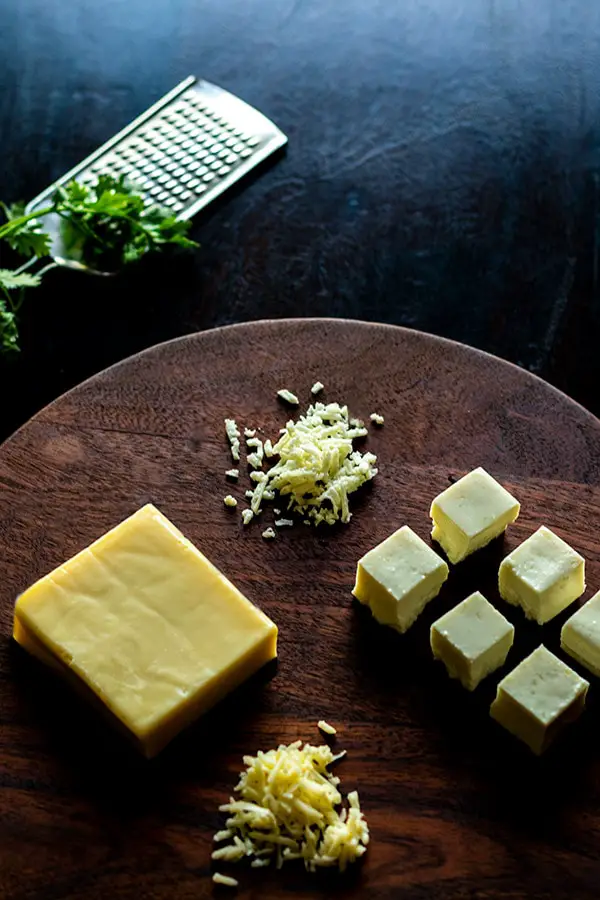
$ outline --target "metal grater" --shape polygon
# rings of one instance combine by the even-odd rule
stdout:
[[[172,210],[179,219],[189,219],[270,155],[287,143],[287,137],[266,117],[243,101],[219,87],[191,75],[93,153],[46,189],[28,204],[27,211],[31,212],[45,205],[58,186],[74,179],[84,182],[94,180],[99,174],[126,175],[144,195],[147,204],[158,204]],[[53,224],[47,216],[44,223],[52,237],[52,256],[58,264],[90,272],[90,267],[65,257],[57,221]]]

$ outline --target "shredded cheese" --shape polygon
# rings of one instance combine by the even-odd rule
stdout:
[[[304,523],[316,525],[350,522],[349,496],[377,474],[376,457],[373,453],[356,450],[352,442],[367,435],[367,429],[360,419],[349,417],[347,405],[315,402],[295,421],[291,420],[280,431],[280,436],[275,445],[268,439],[262,440],[256,436],[257,429],[243,428],[248,451],[249,478],[256,485],[245,493],[250,502],[250,509],[242,512],[243,524],[248,525],[253,517],[260,515],[262,503],[279,497],[287,502],[287,512],[298,513]],[[239,460],[240,448],[240,432],[234,419],[225,419],[226,429],[234,459]],[[298,397],[283,388],[277,395],[290,403],[298,404]],[[281,510],[275,510],[277,527],[292,525],[293,519],[281,517]],[[268,471],[263,471],[264,460],[278,455],[278,460]],[[235,480],[239,477],[239,468],[226,471],[226,476]],[[370,420],[383,425],[383,416],[372,412]],[[322,382],[316,382],[313,388],[323,389]]]
[[[324,720],[320,720],[317,724],[319,729],[324,733],[329,735],[333,735],[337,734],[337,729]]]
[[[373,412],[370,416],[370,420],[375,424],[379,426],[383,425],[385,420],[383,415]]]
[[[376,456],[369,452],[363,453],[353,449],[353,440],[366,436],[367,430],[359,420],[349,420],[348,408],[337,403],[324,404],[317,402],[294,422],[290,420],[273,449],[280,459],[265,475],[268,480],[267,487],[288,498],[288,510],[299,513],[313,524],[334,524],[339,521],[347,524],[351,518],[348,496],[377,474]]]
[[[225,886],[234,887],[238,887],[239,883],[236,879],[229,876],[224,875],[218,872],[215,872],[212,877],[213,882]]]
[[[299,406],[299,400],[297,396],[290,391],[286,389],[282,389],[277,392],[277,396],[284,401],[291,405],[295,406]]]
[[[224,497],[224,505],[230,508],[234,508],[237,507],[238,503],[237,499],[231,495],[228,495]]]
[[[322,382],[318,381],[313,384],[313,385],[311,389],[311,394],[316,395],[321,392],[324,388],[324,384]]]
[[[262,533],[262,538],[265,539],[272,539],[276,538],[276,533],[271,526],[264,531]]]
[[[342,872],[365,853],[369,842],[369,831],[356,792],[349,793],[346,807],[339,789],[340,780],[327,768],[344,754],[334,755],[328,746],[314,746],[297,742],[244,758],[245,770],[241,775],[235,791],[241,799],[232,798],[219,809],[228,814],[226,825],[233,835],[233,842],[214,851],[211,857],[234,862],[249,856],[253,868],[267,866],[272,860],[278,869],[288,860],[301,859],[307,871],[314,872],[321,867],[336,867]]]
[[[225,418],[225,426],[226,432],[231,448],[232,459],[235,461],[239,461],[240,457],[240,432],[235,420]]]

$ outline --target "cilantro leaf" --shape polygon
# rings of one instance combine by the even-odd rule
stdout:
[[[18,331],[15,314],[8,306],[6,301],[0,296],[0,347],[5,353],[16,352],[20,349],[18,343]]]
[[[40,275],[35,275],[25,272],[19,273],[13,270],[0,269],[0,290],[6,291],[40,286],[41,280]]]
[[[11,248],[22,255],[41,257],[49,255],[50,251],[50,237],[41,230],[41,226],[38,220],[29,216],[25,212],[25,207],[21,204],[13,204],[9,206],[0,202],[0,206],[3,210],[7,219],[6,225],[2,227],[2,235]]]
[[[125,264],[137,261],[150,252],[161,250],[168,245],[193,249],[199,245],[187,236],[191,222],[179,220],[169,211],[157,206],[148,207],[141,192],[123,176],[100,175],[93,184],[74,181],[58,186],[48,206],[30,213],[20,204],[7,205],[0,203],[7,221],[0,225],[0,241],[4,240],[11,248],[22,255],[37,258],[50,255],[51,237],[41,229],[44,216],[53,213],[61,219],[61,238],[71,257],[100,270],[115,271]],[[18,330],[16,316],[21,300],[13,301],[12,292],[38,286],[44,273],[56,265],[52,262],[38,276],[19,270],[0,269],[0,350],[18,350]]]

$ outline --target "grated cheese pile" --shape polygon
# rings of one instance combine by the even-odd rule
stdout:
[[[297,742],[244,758],[245,769],[235,789],[241,799],[232,799],[219,809],[229,814],[225,829],[215,834],[215,841],[230,841],[212,852],[212,859],[233,863],[249,857],[252,867],[268,865],[273,861],[278,869],[288,860],[301,859],[307,870],[313,872],[320,867],[337,867],[342,871],[366,852],[369,836],[368,825],[361,811],[357,791],[348,795],[346,807],[342,807],[342,796],[338,788],[340,780],[326,768],[345,754],[334,755],[328,746],[314,746]]]
[[[333,403],[325,404],[317,402],[295,421],[289,420],[273,450],[280,460],[267,472],[263,490],[278,491],[281,497],[288,497],[288,510],[299,514],[316,525],[321,523],[334,524],[338,521],[349,523],[351,516],[347,497],[377,474],[376,456],[369,452],[362,453],[353,449],[353,440],[367,435],[367,429],[357,420],[349,420],[348,407]],[[260,497],[260,483],[255,492]]]
[[[240,460],[240,432],[235,420],[231,419],[225,419],[225,424],[226,432],[230,445],[232,458],[235,463]]]
[[[249,502],[249,508],[242,511],[243,524],[247,526],[261,511],[263,502],[275,500],[278,493],[280,500],[287,500],[287,511],[298,515],[307,524],[320,525],[350,522],[349,496],[377,474],[375,454],[354,449],[353,440],[367,436],[367,429],[362,421],[349,417],[348,407],[335,403],[314,402],[296,421],[289,420],[276,443],[256,437],[256,429],[244,428],[249,479],[254,485],[244,493]],[[233,458],[239,461],[240,449],[240,431],[234,419],[225,419],[225,425]],[[293,525],[293,519],[285,518],[276,510],[275,528]],[[288,390],[280,390],[277,395],[289,403],[298,403],[298,398]],[[383,424],[383,416],[373,412],[370,419],[377,425]],[[240,470],[232,469],[225,473],[228,478],[236,481]],[[316,382],[311,390],[314,394],[323,389],[322,382]],[[262,468],[271,457],[279,457],[270,468]],[[268,528],[263,537],[273,537]]]

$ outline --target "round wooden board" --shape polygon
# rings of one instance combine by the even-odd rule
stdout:
[[[322,717],[339,727],[336,745],[349,751],[339,770],[345,792],[358,787],[373,835],[367,857],[346,877],[307,875],[293,865],[277,873],[239,868],[240,897],[261,900],[284,897],[446,898],[597,897],[600,874],[600,777],[597,685],[592,683],[587,712],[542,759],[535,758],[488,717],[498,675],[469,695],[432,661],[427,630],[434,619],[474,589],[481,589],[517,626],[512,665],[542,641],[555,652],[564,616],[541,629],[498,600],[496,581],[500,558],[544,522],[587,557],[588,598],[600,585],[600,427],[596,419],[554,389],[518,368],[460,345],[400,328],[332,320],[259,322],[212,331],[155,347],[97,376],[49,406],[0,448],[1,680],[0,894],[4,900],[204,899],[219,891],[210,882],[211,835],[222,822],[216,807],[230,795],[243,754],[297,739],[321,742],[315,723]],[[152,764],[138,758],[69,691],[10,641],[13,599],[21,590],[149,500],[153,502],[280,626],[278,669],[253,680],[175,742]],[[284,386],[307,402],[315,380],[326,383],[325,399],[347,402],[353,414],[367,418],[373,410],[385,414],[385,427],[372,430],[366,445],[379,457],[380,474],[354,503],[355,515],[349,527],[316,530],[299,525],[267,543],[260,538],[270,514],[246,530],[222,502],[227,491],[242,497],[247,484],[227,486],[223,473],[231,464],[222,424],[226,415],[275,437],[289,414],[274,396]],[[520,498],[523,512],[507,536],[453,570],[444,589],[405,637],[379,626],[350,598],[356,562],[363,553],[403,523],[427,538],[429,502],[452,478],[482,464]]]

